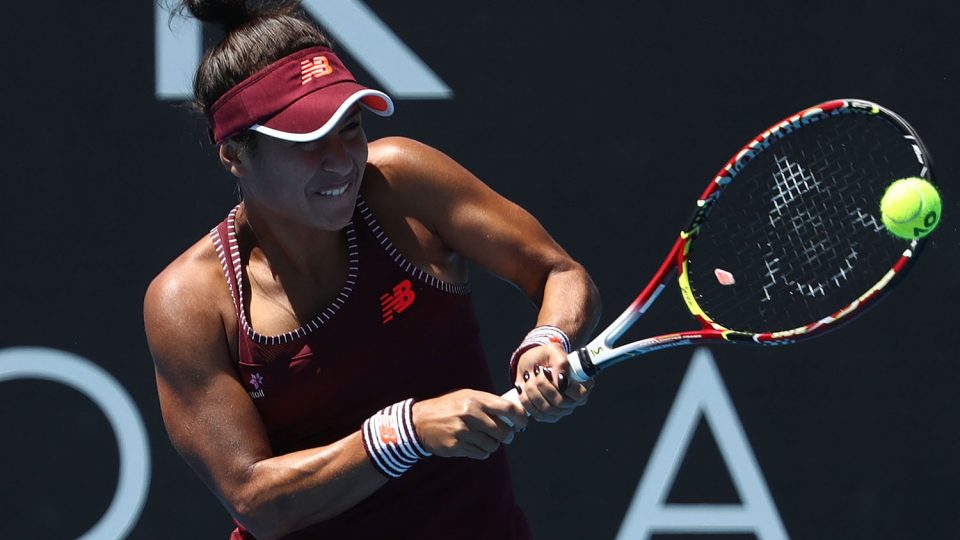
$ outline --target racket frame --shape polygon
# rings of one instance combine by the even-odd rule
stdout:
[[[901,128],[914,149],[919,165],[917,177],[933,180],[928,154],[913,128],[898,115],[872,102],[855,99],[837,99],[807,108],[775,124],[750,141],[721,168],[699,198],[692,216],[650,282],[627,308],[607,327],[585,346],[567,355],[572,378],[580,382],[588,380],[604,369],[630,358],[666,348],[694,344],[703,345],[737,343],[771,346],[787,344],[821,335],[856,317],[904,276],[924,244],[924,239],[913,239],[893,265],[880,280],[852,302],[828,316],[802,326],[770,332],[748,332],[727,328],[712,320],[700,307],[690,287],[687,269],[687,254],[703,223],[724,190],[742,169],[774,141],[807,124],[821,120],[827,115],[848,114],[883,114]],[[614,347],[618,339],[649,309],[675,274],[679,274],[678,281],[686,307],[699,323],[700,329],[659,335]]]

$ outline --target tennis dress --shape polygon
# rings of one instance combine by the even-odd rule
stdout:
[[[292,332],[276,336],[259,335],[249,324],[242,299],[248,293],[235,227],[237,207],[210,234],[221,260],[239,322],[238,374],[264,422],[275,455],[330,444],[358,430],[365,419],[383,407],[407,398],[426,399],[463,388],[493,391],[468,288],[441,281],[411,265],[394,247],[361,197],[346,231],[350,262],[347,281],[336,299],[314,319]],[[343,514],[288,535],[288,539],[406,538],[427,539],[477,538],[518,539],[530,538],[525,516],[515,503],[503,448],[486,460],[429,457]],[[230,540],[250,539],[254,536],[238,526]]]

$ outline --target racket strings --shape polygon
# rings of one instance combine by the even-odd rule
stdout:
[[[900,127],[882,116],[856,113],[827,117],[776,141],[734,176],[690,245],[687,270],[692,292],[707,316],[727,328],[753,332],[779,331],[803,326],[832,314],[848,305],[879,281],[904,251],[907,243],[887,235],[879,217],[879,201],[887,185],[898,178],[917,175],[920,167],[912,146]]]

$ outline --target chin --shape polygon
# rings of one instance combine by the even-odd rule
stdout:
[[[319,228],[326,230],[340,230],[346,227],[352,220],[356,202],[356,197],[348,197],[343,200],[336,201],[336,204],[330,204],[331,201],[324,201],[316,207],[312,213],[314,217],[313,224]]]

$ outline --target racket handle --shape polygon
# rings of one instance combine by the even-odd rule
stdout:
[[[512,388],[512,389],[501,395],[501,397],[510,401],[518,405],[526,411],[519,399],[519,395],[516,388]],[[503,416],[498,416],[501,420],[510,427],[514,426],[513,422],[507,418]],[[526,412],[527,416],[530,416],[529,412]]]
[[[567,357],[568,362],[570,366],[570,370],[569,374],[574,381],[581,383],[590,380],[598,371],[597,367],[593,365],[588,352],[586,348],[581,348],[570,353]]]
[[[569,354],[567,358],[571,369],[569,373],[572,379],[580,383],[590,380],[592,376],[588,374],[588,370],[592,370],[594,375],[599,371],[592,363],[589,357],[589,353],[584,347]],[[519,398],[519,393],[515,387],[500,396],[524,408]],[[500,416],[498,417],[508,426],[513,427],[513,423],[507,418]],[[581,360],[581,354],[586,356]],[[527,412],[528,417],[531,414]]]
[[[515,387],[510,389],[510,390],[501,395],[502,398],[510,401],[518,405],[522,408],[524,408],[519,398],[518,392]]]

